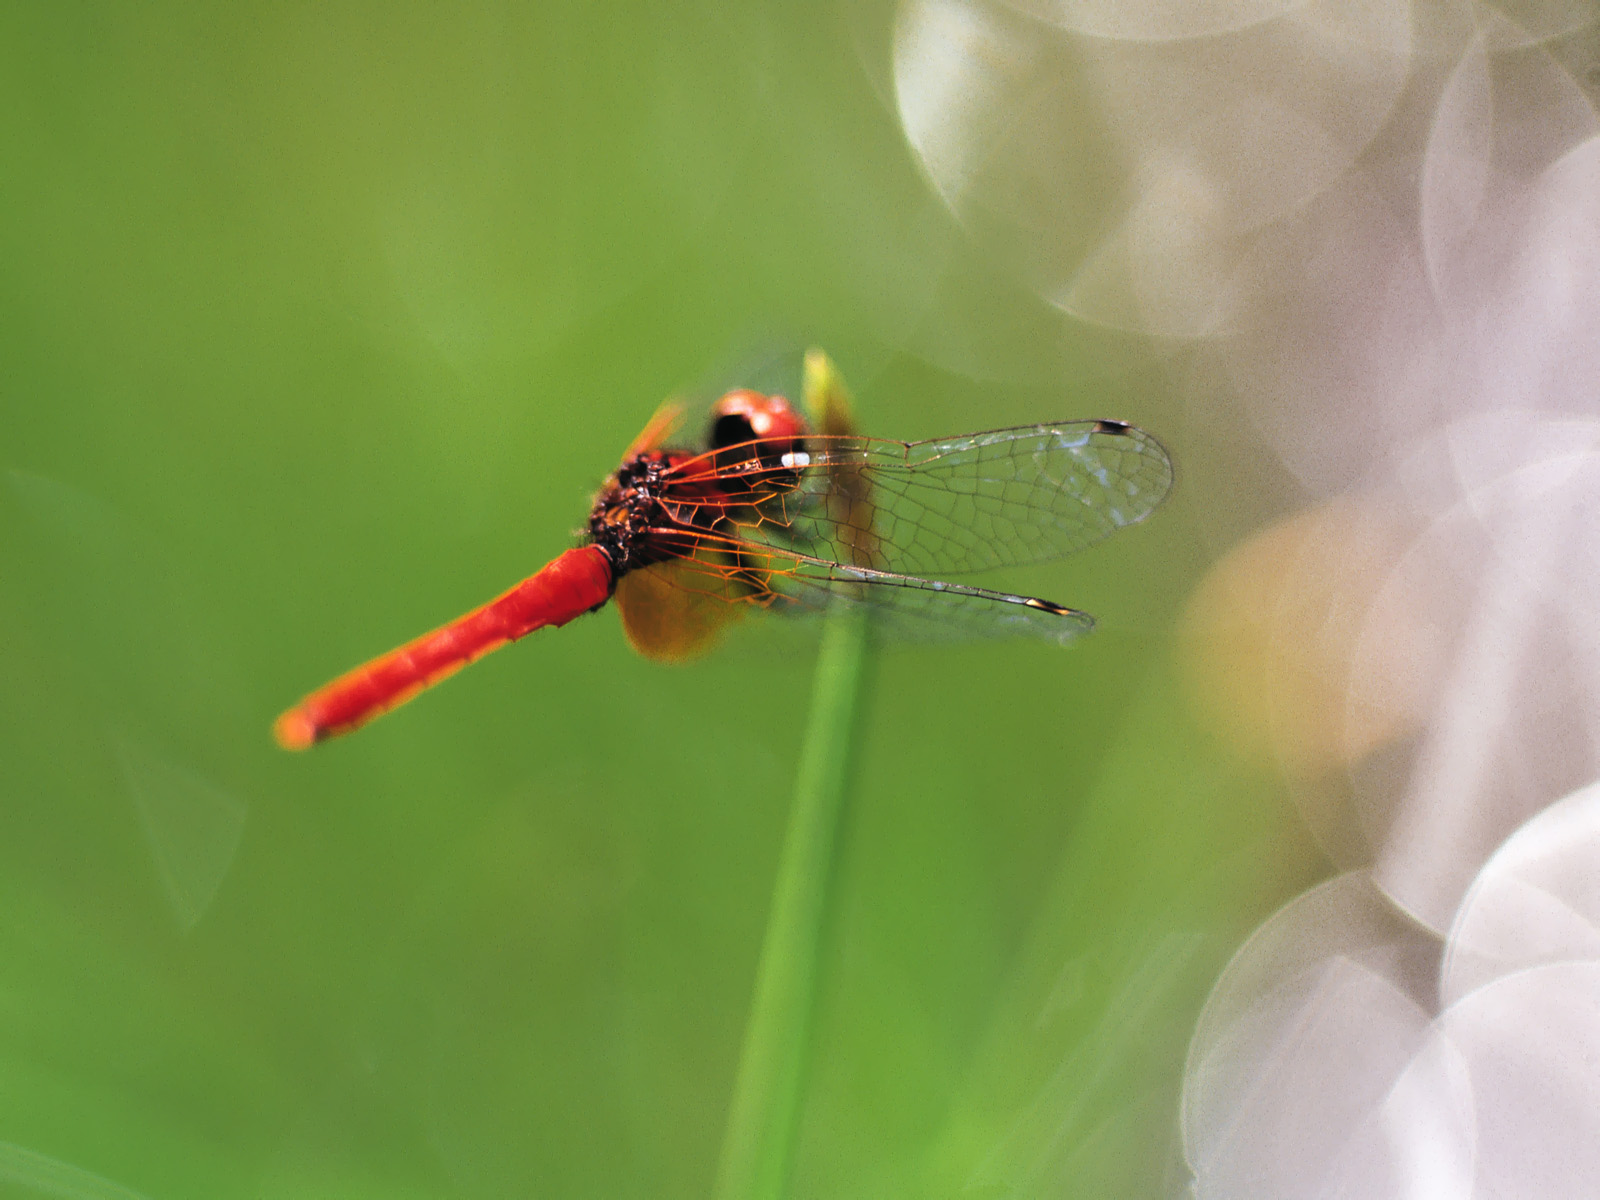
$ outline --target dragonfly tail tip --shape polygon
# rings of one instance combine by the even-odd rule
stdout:
[[[283,714],[274,722],[273,729],[274,738],[283,749],[293,751],[302,751],[307,749],[318,740],[318,731],[313,721],[300,709],[293,709]]]

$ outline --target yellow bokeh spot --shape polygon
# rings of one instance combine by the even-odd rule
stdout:
[[[1427,616],[1436,608],[1419,589],[1401,595],[1397,569],[1414,531],[1376,499],[1345,499],[1291,516],[1257,533],[1219,561],[1192,595],[1180,625],[1180,657],[1194,704],[1209,726],[1246,754],[1274,759],[1292,775],[1306,779],[1353,766],[1375,750],[1413,731],[1421,721],[1418,647],[1428,642]]]

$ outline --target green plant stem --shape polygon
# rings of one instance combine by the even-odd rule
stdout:
[[[796,793],[781,855],[719,1164],[715,1195],[718,1200],[779,1200],[785,1193],[791,1148],[801,1107],[817,986],[819,954],[864,655],[866,623],[864,613],[840,610],[829,614],[824,626],[808,723],[797,772]]]

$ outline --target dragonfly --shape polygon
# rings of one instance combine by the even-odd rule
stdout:
[[[279,717],[273,728],[279,745],[295,751],[358,728],[495,649],[546,626],[559,627],[614,600],[630,644],[651,659],[684,660],[705,650],[732,618],[745,611],[820,612],[840,605],[869,609],[874,630],[921,640],[1024,635],[1065,644],[1095,625],[1089,614],[1045,599],[998,591],[945,578],[1059,559],[1146,518],[1173,486],[1172,461],[1158,440],[1132,424],[1102,419],[1041,423],[911,443],[817,430],[783,397],[740,388],[716,402],[703,449],[668,447],[682,410],[668,405],[647,425],[596,495],[581,541],[500,597],[331,681]]]

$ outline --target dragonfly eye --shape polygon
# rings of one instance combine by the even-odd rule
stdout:
[[[709,444],[719,466],[726,468],[746,464],[758,464],[761,469],[791,469],[803,463],[806,449],[805,438],[809,431],[803,417],[781,395],[768,396],[749,390],[736,390],[725,395],[713,409]]]
[[[755,440],[757,435],[748,416],[742,413],[726,413],[716,418],[713,423],[709,439],[709,445],[712,450],[721,451],[725,449]]]
[[[713,409],[709,441],[712,470],[725,503],[760,503],[799,484],[801,470],[811,463],[806,440],[809,430],[803,417],[781,396],[768,396],[749,390],[736,390],[725,395]]]

